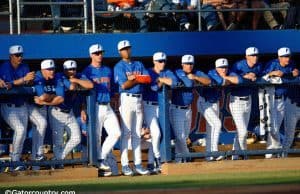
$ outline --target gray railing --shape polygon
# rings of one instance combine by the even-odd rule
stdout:
[[[84,33],[87,33],[88,18],[87,9],[87,0],[82,0],[82,2],[25,2],[18,0],[17,1],[17,33],[20,34],[21,34],[21,21],[50,21],[59,20],[70,21],[79,20],[84,22]],[[49,18],[45,18],[27,17],[22,17],[20,13],[21,13],[21,6],[25,6],[23,5],[47,5],[51,6],[56,5],[62,6],[60,5],[82,5],[83,7],[83,17],[57,17],[52,14],[50,15],[53,17]]]
[[[8,9],[9,10],[0,12],[0,16],[8,16],[9,18],[9,33],[12,34],[13,34],[13,9],[12,0],[9,0],[8,3]]]

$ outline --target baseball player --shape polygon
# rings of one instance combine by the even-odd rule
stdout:
[[[221,130],[222,124],[219,115],[220,112],[219,101],[222,95],[222,92],[220,88],[199,88],[197,90],[199,94],[198,102],[197,103],[198,107],[198,111],[203,115],[206,121],[206,152],[210,153],[211,152],[218,151],[218,147],[219,137]],[[222,86],[228,85],[236,82],[235,74],[228,72],[228,63],[227,59],[221,58],[215,61],[215,69],[210,70],[208,73],[209,78],[210,78],[213,85]],[[206,158],[207,161],[214,161],[214,160],[218,161],[223,159],[223,155],[216,158],[211,156]]]
[[[120,101],[120,107],[119,107],[122,123],[121,151],[121,157],[122,173],[127,176],[133,175],[133,170],[129,167],[128,154],[128,141],[131,136],[132,141],[132,145],[134,156],[134,171],[139,174],[144,175],[148,174],[150,172],[143,168],[141,158],[141,139],[140,130],[142,127],[143,121],[142,98],[143,86],[141,81],[137,78],[141,75],[150,78],[149,74],[142,63],[138,61],[131,60],[131,46],[129,40],[123,40],[118,43],[118,50],[120,55],[122,59],[115,65],[114,69],[115,83],[119,85]]]
[[[27,129],[28,118],[27,99],[26,97],[18,98],[20,97],[14,98],[8,97],[1,102],[1,111],[2,117],[6,122],[14,131],[13,144],[12,142],[13,147],[10,156],[12,161],[20,161],[21,156],[23,148],[23,144],[26,137]],[[9,48],[9,60],[3,63],[0,68],[0,77],[5,83],[2,82],[2,84],[5,88],[9,89],[15,86],[21,86],[34,79],[35,73],[29,71],[28,65],[23,63],[23,47],[20,45],[14,45]],[[19,166],[14,169],[16,171],[25,169],[24,166]]]
[[[271,130],[268,135],[267,144],[267,149],[280,149],[281,147],[279,132],[281,124],[285,114],[285,101],[287,93],[287,88],[283,86],[275,86],[275,95],[270,97],[272,98],[274,103],[271,103]],[[264,78],[266,79],[270,78],[271,79],[281,79],[295,77],[299,76],[299,71],[295,68],[295,64],[291,60],[291,53],[290,49],[286,47],[283,47],[277,50],[278,58],[271,61],[266,65],[264,72]],[[271,154],[266,154],[265,157],[267,158],[271,158],[274,156]]]
[[[229,107],[231,112],[232,117],[237,129],[237,133],[234,139],[233,150],[247,150],[247,136],[248,132],[247,130],[249,122],[251,111],[252,98],[252,94],[257,93],[257,89],[253,87],[244,87],[232,88],[231,92],[230,101]],[[231,71],[237,74],[240,79],[237,79],[235,84],[255,82],[257,78],[261,76],[262,72],[262,65],[258,61],[258,56],[259,52],[256,47],[248,47],[245,52],[245,59],[237,62],[232,67]],[[238,159],[238,155],[234,155],[231,159]],[[243,156],[245,160],[248,158]]]
[[[158,91],[159,93],[163,84],[173,87],[177,85],[177,79],[175,75],[170,71],[165,69],[166,62],[167,58],[166,54],[162,52],[156,52],[153,56],[153,62],[154,66],[148,69],[149,74],[151,77],[151,84],[145,86],[143,93],[143,97],[144,113],[145,117],[144,119],[146,126],[150,128],[151,138],[155,160],[155,166],[152,164],[148,164],[148,168],[150,171],[154,169],[154,167],[160,169],[161,164],[160,163],[160,139],[161,135],[160,130],[158,118],[159,117],[158,96]]]
[[[50,59],[46,59],[41,62],[41,70],[37,72],[34,81],[35,88],[37,96],[34,97],[34,101],[37,105],[44,106],[51,106],[51,108],[60,104],[64,101],[64,88],[63,81],[61,77],[61,75],[55,74],[55,65],[54,61]],[[53,137],[53,145],[54,157],[58,159],[60,158],[59,154],[60,154],[56,136],[54,133],[55,133],[57,129],[53,127],[53,117],[51,117],[51,111],[48,112],[49,116],[50,126],[52,127]],[[61,139],[63,136],[63,134],[61,134]]]
[[[285,136],[283,142],[283,149],[289,149],[292,145],[294,138],[295,134],[295,130],[297,123],[300,118],[300,90],[299,85],[292,85],[294,86],[289,86],[287,93],[286,106],[287,111],[286,111],[284,119]],[[298,76],[295,80],[300,81],[299,77]],[[288,155],[283,155],[286,156]]]
[[[188,154],[189,152],[186,142],[188,136],[190,131],[192,114],[191,105],[193,101],[194,97],[193,92],[193,88],[197,82],[204,85],[209,85],[212,81],[202,72],[194,69],[194,56],[190,55],[183,55],[181,61],[182,65],[182,69],[176,70],[175,74],[180,82],[186,87],[179,88],[173,89],[170,109],[170,122],[172,126],[175,136],[175,152],[176,154],[180,153],[184,154]],[[176,158],[176,162],[182,162],[183,158]]]
[[[99,164],[98,168],[102,171],[107,172],[111,174],[111,170],[105,161],[108,155],[113,148],[116,143],[121,135],[121,132],[118,120],[113,110],[110,105],[111,97],[112,93],[111,82],[113,78],[111,70],[107,67],[102,64],[104,50],[100,44],[95,44],[90,46],[89,50],[91,61],[91,63],[83,72],[94,84],[97,95],[96,110],[96,127],[97,145],[97,149]],[[101,144],[102,130],[103,126],[105,129],[107,134],[108,134],[101,148]]]

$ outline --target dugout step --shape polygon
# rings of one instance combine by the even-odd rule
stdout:
[[[0,173],[0,182],[3,183],[24,182],[35,182],[60,181],[66,180],[67,181],[73,180],[92,179],[98,178],[98,169],[93,167],[78,167],[76,168],[70,168],[50,170],[43,170],[35,171],[29,170],[18,172],[4,173]]]

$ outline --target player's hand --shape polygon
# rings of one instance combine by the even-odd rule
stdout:
[[[0,80],[0,88],[5,88],[6,87],[6,83],[1,79]]]
[[[34,96],[34,102],[39,105],[44,105],[42,100],[39,100],[41,99],[37,96]]]
[[[256,75],[253,73],[252,72],[245,74],[243,77],[243,78],[248,79],[252,81],[256,81]]]
[[[299,70],[298,69],[294,69],[292,72],[293,77],[295,77],[299,76]]]
[[[71,83],[77,83],[77,81],[78,79],[74,77],[70,77],[69,80]]]
[[[191,73],[186,76],[191,80],[194,80],[195,79],[195,75]]]
[[[8,83],[5,83],[4,87],[8,90],[12,88],[12,84],[7,82]]]
[[[81,112],[81,121],[84,123],[86,123],[87,119],[87,115],[85,111],[83,109]]]
[[[275,70],[277,71],[273,71],[269,74],[270,76],[281,77],[283,76],[283,72],[279,70]]]
[[[71,83],[70,86],[69,90],[73,90],[72,91],[77,89],[78,88],[78,84],[74,83]]]
[[[129,80],[135,80],[136,78],[136,76],[134,75],[128,75],[127,78]]]
[[[35,72],[33,71],[28,73],[27,73],[25,77],[24,76],[24,81],[27,82],[34,80],[35,76]]]
[[[83,136],[87,137],[87,131],[83,130],[82,133]]]

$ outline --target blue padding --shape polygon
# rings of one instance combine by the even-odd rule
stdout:
[[[101,43],[106,51],[105,57],[119,57],[117,49],[117,44],[119,40],[127,39],[131,41],[133,48],[133,56],[140,57],[148,57],[158,50],[164,51],[169,56],[180,56],[186,53],[197,55],[235,55],[244,54],[244,50],[249,46],[255,46],[259,48],[261,53],[275,53],[279,47],[287,46],[291,48],[293,52],[300,53],[300,31],[294,30],[280,30],[276,31],[266,30],[261,31],[238,31],[198,32],[175,32],[153,33],[108,34],[85,34],[35,35],[0,35],[0,60],[8,59],[8,49],[10,45],[16,44],[20,44],[24,46],[26,59],[38,59],[51,58],[55,59],[72,58],[89,58],[88,47],[94,43]]]

